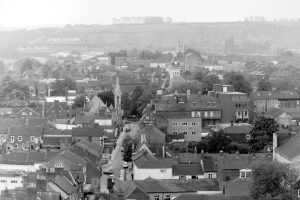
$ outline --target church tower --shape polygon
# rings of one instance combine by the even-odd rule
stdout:
[[[121,91],[119,81],[119,77],[117,77],[116,80],[116,82],[114,90],[114,102],[115,108],[117,111],[117,113],[118,115],[122,114],[121,105]]]

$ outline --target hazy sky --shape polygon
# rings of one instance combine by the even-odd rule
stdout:
[[[300,4],[300,0],[0,0],[0,24],[2,28],[13,28],[47,26],[60,26],[66,24],[108,24],[112,23],[112,18],[136,16],[155,16],[170,17],[175,21],[192,21],[197,22],[226,21],[234,21],[243,20],[246,16],[259,15],[265,16],[267,19],[282,18],[299,18],[300,14],[299,10]]]

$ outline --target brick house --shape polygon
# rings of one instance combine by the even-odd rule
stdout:
[[[178,94],[176,91],[174,94],[166,95],[162,95],[158,90],[158,95],[156,100],[154,101],[155,109],[155,117],[159,119],[164,119],[168,121],[167,134],[170,135],[178,135],[183,134],[185,140],[190,141],[201,141],[202,128],[208,128],[209,125],[218,124],[221,120],[221,111],[219,105],[218,100],[212,96],[203,95],[199,94],[190,94],[189,89],[186,94]]]
[[[8,151],[13,150],[17,150],[34,151],[39,149],[42,142],[41,140],[44,131],[42,127],[20,126],[22,127],[10,127],[8,130],[7,142],[7,146],[6,148]]]
[[[247,94],[245,93],[239,92],[235,92],[232,85],[228,85],[214,84],[213,87],[213,91],[210,92],[210,96],[211,95],[218,99],[220,103],[220,107],[222,111],[222,121],[223,123],[236,122],[249,122],[250,100]]]

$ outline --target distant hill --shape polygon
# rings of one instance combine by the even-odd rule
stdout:
[[[175,48],[176,42],[183,41],[188,47],[202,51],[216,51],[220,52],[224,51],[225,40],[233,36],[234,44],[238,52],[246,52],[253,53],[270,52],[280,48],[295,50],[293,49],[300,49],[300,22],[296,22],[285,22],[249,23],[244,22],[228,23],[178,23],[156,24],[97,25],[83,26],[68,26],[61,28],[44,28],[28,31],[24,30],[7,32],[0,32],[0,54],[3,53],[3,48],[27,47],[57,45],[55,42],[49,42],[49,38],[79,38],[81,44],[91,48],[96,48],[105,50],[124,49],[130,49],[135,48],[140,49],[144,48],[166,50],[171,48]]]

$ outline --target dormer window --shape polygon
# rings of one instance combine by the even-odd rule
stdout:
[[[22,136],[18,136],[18,141],[21,142],[22,140]]]
[[[64,168],[63,163],[56,163],[55,166],[57,168],[63,168],[63,166]]]
[[[240,178],[248,178],[252,176],[252,170],[250,169],[241,169],[240,172]]]

